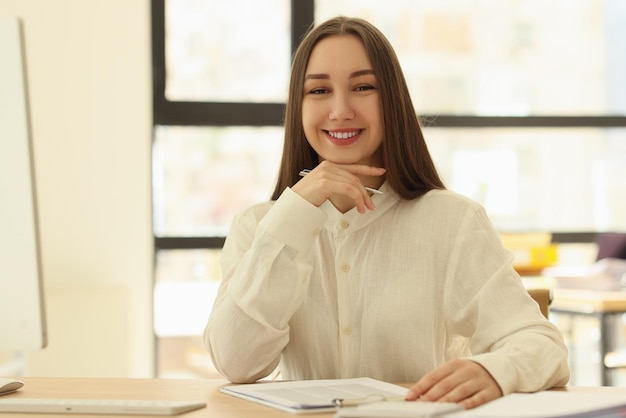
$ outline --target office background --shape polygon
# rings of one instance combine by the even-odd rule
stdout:
[[[427,118],[427,139],[448,186],[485,204],[500,231],[551,231],[574,247],[560,259],[592,262],[594,248],[588,245],[595,231],[626,229],[626,192],[620,180],[626,173],[622,161],[626,153],[626,84],[618,76],[626,71],[624,31],[617,23],[626,13],[618,1],[521,1],[441,2],[392,1],[380,7],[379,2],[293,1],[282,0],[217,2],[199,1],[0,0],[0,13],[24,16],[38,179],[44,271],[49,308],[50,348],[28,356],[28,374],[67,376],[211,376],[213,372],[198,338],[217,286],[219,249],[233,213],[253,202],[268,198],[281,148],[280,120],[293,44],[314,17],[319,20],[340,12],[369,18],[389,36],[402,59],[417,107]]]

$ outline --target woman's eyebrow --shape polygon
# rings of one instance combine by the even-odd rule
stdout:
[[[353,78],[365,75],[374,75],[374,70],[372,69],[366,69],[358,71],[350,74],[350,78]]]
[[[308,74],[305,76],[305,80],[314,79],[328,79],[331,77],[327,74]]]
[[[373,69],[363,69],[365,70],[361,70],[351,73],[348,78],[355,78],[360,76],[374,74],[374,73]],[[328,74],[318,73],[320,74],[314,73],[310,73],[312,74],[306,74],[305,76],[305,80],[314,79],[330,79],[330,76]]]

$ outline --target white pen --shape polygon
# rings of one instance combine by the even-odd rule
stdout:
[[[372,193],[377,194],[383,194],[383,192],[377,189],[372,188],[365,186],[364,186],[366,190]],[[299,172],[299,174],[302,178],[303,177],[310,173],[312,171],[308,169],[304,169]]]

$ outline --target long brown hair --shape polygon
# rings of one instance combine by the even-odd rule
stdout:
[[[405,199],[414,199],[433,189],[444,189],[445,187],[438,174],[427,147],[422,131],[419,119],[415,111],[399,61],[390,43],[378,29],[368,22],[358,18],[335,17],[310,30],[300,44],[293,58],[288,101],[285,109],[284,126],[284,147],[276,185],[272,195],[272,200],[276,200],[285,189],[294,185],[299,179],[299,171],[304,168],[313,168],[319,163],[317,154],[309,144],[305,136],[302,121],[302,108],[304,79],[308,61],[313,49],[319,41],[327,37],[347,34],[357,36],[365,47],[377,79],[384,125],[384,138],[381,145],[383,165],[386,169],[386,181],[398,195]]]

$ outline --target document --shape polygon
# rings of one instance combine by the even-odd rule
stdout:
[[[557,391],[543,391],[535,393],[518,393],[510,394],[473,409],[451,414],[444,416],[452,418],[572,418],[620,418],[626,416],[626,399],[622,394]]]
[[[421,418],[431,417],[446,418],[596,418],[626,418],[626,398],[621,394],[556,391],[544,391],[530,394],[515,393],[503,397],[476,408],[464,411],[458,404],[429,402],[381,402],[363,405],[353,408],[343,408],[336,413],[335,418],[398,418],[402,417]]]
[[[219,390],[224,393],[295,414],[312,413],[335,411],[337,407],[336,399],[348,402],[355,400],[373,400],[398,399],[403,398],[408,388],[365,377],[362,378],[316,380],[265,382],[250,384],[224,386]]]
[[[342,408],[337,411],[334,418],[424,418],[443,417],[455,411],[464,410],[460,404],[449,402],[400,401],[398,402],[378,402],[360,405],[361,406]]]

